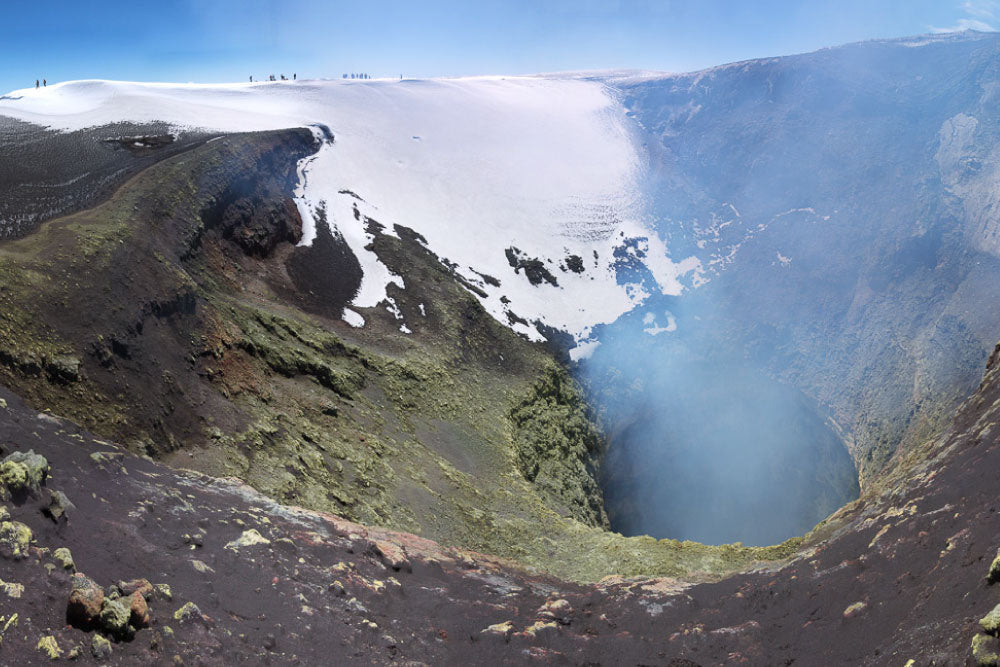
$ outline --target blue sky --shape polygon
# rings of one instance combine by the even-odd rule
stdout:
[[[1000,0],[467,0],[463,1],[373,0],[348,2],[311,0],[133,0],[122,2],[108,0],[31,2],[16,0],[4,3],[0,28],[0,92],[23,87],[45,76],[50,82],[86,78],[173,81],[243,81],[249,76],[296,72],[301,77],[338,77],[342,72],[363,71],[378,75],[432,76],[499,73],[510,74],[582,69],[633,68],[685,71],[748,58],[795,53],[853,41],[966,28],[989,30],[1000,26]]]

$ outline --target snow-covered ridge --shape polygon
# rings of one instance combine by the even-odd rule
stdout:
[[[641,161],[628,118],[613,92],[598,78],[550,76],[414,80],[287,82],[207,85],[81,81],[13,92],[0,98],[0,114],[66,131],[121,121],[163,121],[175,127],[231,132],[324,125],[336,138],[302,164],[296,198],[307,222],[306,242],[310,242],[310,212],[324,205],[329,223],[342,234],[362,263],[365,277],[354,307],[394,307],[385,290],[390,281],[404,286],[366,247],[369,240],[363,217],[380,221],[390,233],[395,223],[410,227],[425,237],[431,250],[456,265],[456,270],[488,296],[480,298],[491,314],[524,334],[539,339],[535,321],[572,333],[578,341],[586,340],[595,324],[611,322],[643,301],[653,289],[677,295],[683,288],[678,279],[698,266],[696,260],[672,262],[662,241],[646,228],[644,202],[639,189]],[[637,246],[653,280],[628,285],[615,267],[628,241],[630,253]]]

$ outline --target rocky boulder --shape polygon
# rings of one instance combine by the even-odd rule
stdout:
[[[0,553],[3,557],[18,560],[26,558],[33,535],[31,529],[23,523],[16,521],[5,521],[0,524]]]
[[[72,583],[73,588],[69,598],[67,610],[67,622],[74,627],[84,630],[89,630],[97,626],[99,622],[105,596],[101,587],[91,579],[82,573],[78,573],[73,576]]]
[[[975,663],[981,667],[996,667],[1000,658],[1000,646],[996,638],[981,634],[977,634],[973,639],[971,648]]]
[[[998,604],[984,617],[979,622],[984,632],[993,635],[1000,633],[1000,604]]]
[[[110,641],[106,638],[99,634],[94,634],[91,646],[91,652],[95,659],[100,660],[106,660],[110,658],[112,653],[112,647]]]
[[[538,611],[538,617],[542,619],[556,621],[561,624],[566,625],[570,623],[573,609],[567,600],[563,599],[557,599],[553,600],[548,600]]]
[[[64,569],[69,570],[75,570],[75,564],[70,549],[65,547],[61,547],[54,550],[53,555],[54,560]]]
[[[150,624],[150,617],[146,600],[141,591],[137,590],[132,593],[129,599],[130,623],[135,629],[147,628]]]
[[[138,592],[145,600],[149,600],[154,590],[153,586],[145,577],[124,582],[119,582],[117,585],[123,596],[131,596]]]
[[[4,470],[4,466],[11,464],[23,466],[26,478],[26,483],[29,488],[36,491],[44,484],[50,469],[47,459],[43,456],[36,454],[34,450],[29,450],[26,452],[17,451],[12,453],[5,458],[0,466],[0,470]]]
[[[120,641],[128,641],[134,637],[134,629],[130,624],[132,613],[120,600],[115,600],[105,597],[100,614],[100,623],[103,629],[112,637]]]

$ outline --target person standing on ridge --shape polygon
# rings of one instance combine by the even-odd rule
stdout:
[[[293,80],[297,80],[297,73],[293,73]]]
[[[43,87],[47,87],[47,80],[45,79],[43,79]]]
[[[35,85],[37,90],[39,87],[39,80],[36,79]]]

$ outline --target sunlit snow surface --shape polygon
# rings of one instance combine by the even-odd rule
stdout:
[[[179,128],[243,131],[326,125],[336,138],[300,165],[300,183],[296,194],[306,225],[304,243],[315,237],[311,212],[324,203],[330,224],[340,231],[362,264],[365,279],[353,306],[370,307],[386,302],[387,284],[405,285],[364,248],[370,242],[363,216],[379,221],[389,234],[397,223],[421,233],[432,251],[456,265],[456,270],[489,295],[482,302],[497,319],[508,325],[507,308],[520,317],[570,332],[580,342],[587,340],[595,324],[611,322],[641,303],[652,288],[673,295],[683,290],[679,278],[698,267],[697,260],[672,261],[664,244],[646,225],[648,215],[640,192],[641,160],[622,106],[600,80],[558,77],[485,77],[434,80],[289,82],[212,85],[82,81],[14,92],[0,98],[0,114],[66,131],[121,121],[162,121]],[[630,283],[616,274],[614,251],[627,239],[646,239],[644,263],[657,285]],[[505,251],[515,246],[524,258],[541,260],[559,285],[530,283],[523,270],[516,274]],[[583,272],[560,269],[573,254],[583,260]],[[513,323],[515,329],[538,340],[535,328]],[[500,287],[492,286],[481,274],[500,280]],[[579,346],[577,355],[593,348],[592,344]],[[357,205],[363,217],[356,221],[353,206]]]

